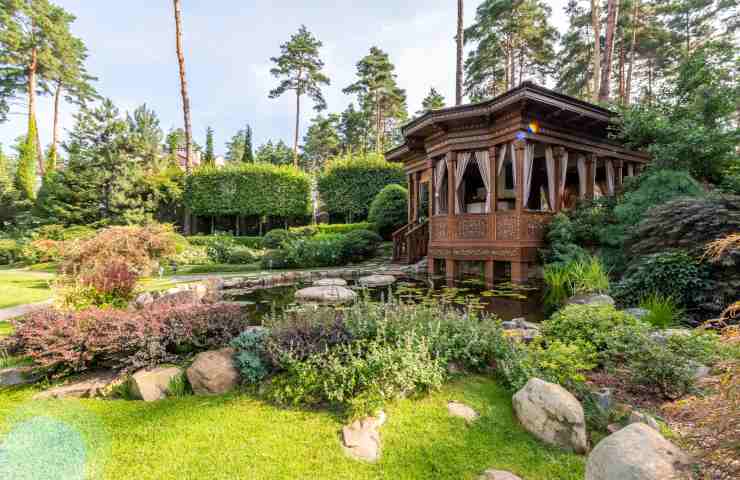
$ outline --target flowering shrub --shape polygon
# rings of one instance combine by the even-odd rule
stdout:
[[[69,242],[58,240],[43,239],[39,240],[34,240],[25,244],[21,251],[21,257],[24,262],[30,264],[53,262],[57,262],[61,260],[65,252],[70,246]]]
[[[59,374],[77,372],[99,367],[129,370],[178,360],[183,353],[220,347],[226,344],[244,329],[245,323],[241,310],[238,306],[223,304],[202,305],[184,304],[177,305],[158,303],[137,311],[91,308],[85,310],[68,312],[48,309],[32,313],[14,323],[15,331],[11,340],[23,354],[32,358],[35,363],[49,372]]]

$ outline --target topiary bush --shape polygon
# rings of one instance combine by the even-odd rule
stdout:
[[[399,185],[388,185],[381,190],[371,203],[368,220],[374,224],[382,236],[388,239],[391,233],[407,223],[408,215],[408,193],[406,189]]]
[[[379,192],[388,185],[393,184],[403,185],[407,182],[402,165],[385,161],[382,155],[370,154],[361,158],[348,153],[345,157],[338,158],[328,164],[318,179],[318,188],[321,200],[330,214],[343,216],[350,222],[365,218],[368,214],[370,204]]]
[[[295,237],[290,231],[283,229],[275,229],[266,233],[262,239],[262,244],[263,248],[272,249],[280,248],[283,243]]]
[[[375,255],[379,246],[382,242],[382,238],[377,233],[367,230],[354,230],[344,236],[342,240],[342,254],[345,259],[352,261],[360,261]]]

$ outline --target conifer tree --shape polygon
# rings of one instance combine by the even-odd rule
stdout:
[[[247,125],[245,129],[244,136],[244,150],[241,159],[242,163],[254,163],[253,141],[252,138],[252,129],[250,125]]]
[[[205,165],[210,166],[215,166],[214,140],[214,132],[213,128],[209,126],[206,131],[206,140],[205,153],[203,159]]]
[[[422,102],[422,109],[416,115],[421,115],[426,112],[432,110],[440,109],[445,107],[445,99],[433,86],[427,95]]]
[[[16,169],[15,186],[21,195],[23,199],[33,201],[36,197],[36,162],[37,158],[36,141],[37,130],[35,116],[30,115],[28,125],[28,134],[20,144],[18,163]]]

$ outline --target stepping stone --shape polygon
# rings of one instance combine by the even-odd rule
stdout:
[[[39,380],[42,376],[34,371],[34,367],[27,366],[25,367],[14,367],[0,370],[0,387],[6,387],[30,384],[34,383]]]
[[[105,396],[106,390],[116,379],[116,374],[111,371],[101,371],[88,374],[73,382],[68,384],[48,389],[33,396],[33,400],[40,400],[70,398],[93,398]]]
[[[484,472],[479,478],[479,480],[522,480],[521,478],[507,471],[489,469]]]
[[[396,278],[392,275],[381,275],[377,274],[360,278],[358,282],[361,286],[366,287],[381,287],[391,285],[396,282]]]
[[[351,424],[343,427],[342,432],[342,445],[344,450],[347,455],[354,459],[371,463],[375,462],[380,458],[381,446],[380,434],[378,430],[381,425],[385,422],[386,418],[385,413],[381,411],[377,417],[369,417],[355,421]]]
[[[320,279],[313,282],[313,286],[347,286],[348,284],[346,280],[339,278],[327,278],[323,279]]]
[[[332,305],[350,303],[356,299],[357,293],[345,287],[339,286],[315,286],[299,290],[295,294],[296,301],[303,303],[319,303]]]
[[[451,416],[459,417],[465,419],[467,423],[471,423],[479,418],[479,414],[474,410],[470,407],[462,403],[452,401],[447,403],[448,411]]]

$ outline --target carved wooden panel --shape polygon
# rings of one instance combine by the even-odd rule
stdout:
[[[431,237],[433,241],[448,240],[448,228],[447,217],[439,219],[433,219],[431,226],[432,226]]]
[[[517,249],[509,248],[480,247],[478,248],[456,248],[452,249],[452,255],[456,257],[499,257],[512,258],[518,255]]]
[[[546,226],[549,220],[549,217],[541,216],[535,216],[534,215],[526,217],[526,230],[525,235],[527,239],[532,240],[543,240],[545,232]]]
[[[496,240],[516,240],[518,231],[518,217],[515,215],[498,215],[496,219]]]
[[[458,238],[463,239],[486,239],[488,236],[488,219],[484,215],[479,217],[462,217],[458,223]]]

